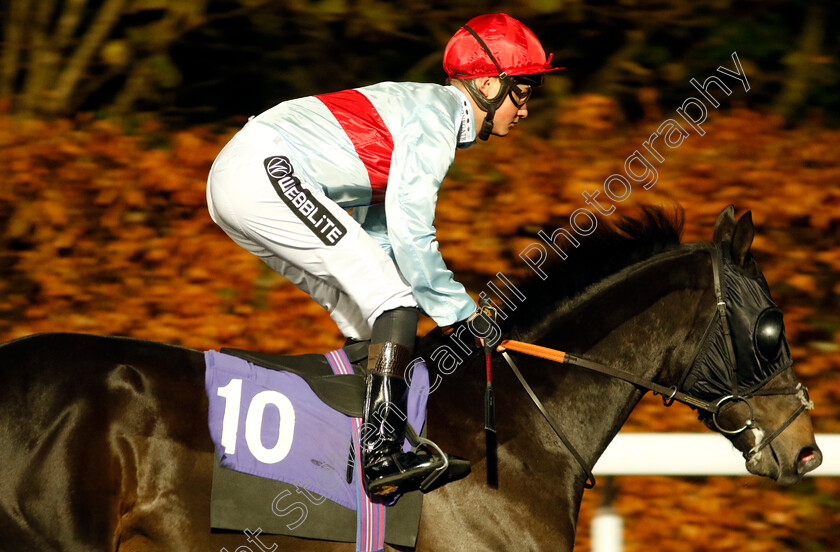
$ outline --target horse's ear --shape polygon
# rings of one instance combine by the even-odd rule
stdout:
[[[732,240],[732,260],[738,266],[743,267],[746,257],[754,238],[754,227],[750,211],[747,211],[738,221],[735,228]]]
[[[715,226],[713,238],[713,243],[720,244],[726,241],[731,241],[736,223],[734,212],[735,214],[735,209],[733,205],[729,205],[721,212]]]

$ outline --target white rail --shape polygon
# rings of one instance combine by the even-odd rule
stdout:
[[[749,475],[745,468],[743,456],[723,436],[713,433],[619,433],[596,464],[593,471],[597,475],[659,475],[692,476],[728,475],[733,476]],[[816,434],[816,441],[823,454],[823,464],[808,475],[817,476],[840,476],[840,434]]]
[[[748,475],[742,455],[721,435],[710,433],[620,433],[612,442],[594,467],[593,474],[603,476],[655,475],[680,476],[744,476]],[[623,519],[607,504],[597,510],[591,524],[592,552],[621,552],[623,548]],[[840,434],[816,434],[816,441],[823,455],[823,463],[808,476],[840,476]]]

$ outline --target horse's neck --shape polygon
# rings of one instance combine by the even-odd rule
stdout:
[[[556,315],[524,330],[523,334],[540,344],[579,354],[588,358],[668,385],[676,383],[682,370],[691,362],[714,303],[710,258],[706,250],[693,246],[684,246],[677,250],[657,256],[629,268],[593,286],[575,299],[562,305]],[[561,366],[537,359],[522,357],[523,370],[538,384],[547,386],[552,390],[545,399],[546,405],[567,432],[569,438],[591,467],[624,423],[643,393],[631,384],[571,366]],[[578,468],[577,486],[582,490],[583,476]]]

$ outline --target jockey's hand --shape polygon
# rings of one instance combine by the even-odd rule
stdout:
[[[485,342],[483,338],[474,335],[476,348],[483,349],[485,345]],[[476,311],[467,319],[466,319],[464,323],[467,324],[470,322],[480,314],[480,312]]]
[[[474,313],[468,318],[462,321],[446,326],[440,326],[435,329],[445,336],[446,336],[456,331],[456,329],[462,326],[466,326],[468,331],[474,338],[475,347],[479,349],[484,348],[484,339],[476,336],[473,332],[469,331],[469,322],[473,320],[479,313]]]

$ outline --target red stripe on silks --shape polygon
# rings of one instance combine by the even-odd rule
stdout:
[[[384,201],[394,144],[392,136],[378,112],[368,98],[357,90],[352,89],[332,93],[314,96],[324,103],[337,120],[353,144],[357,154],[368,172],[372,190],[371,203],[380,203]]]

